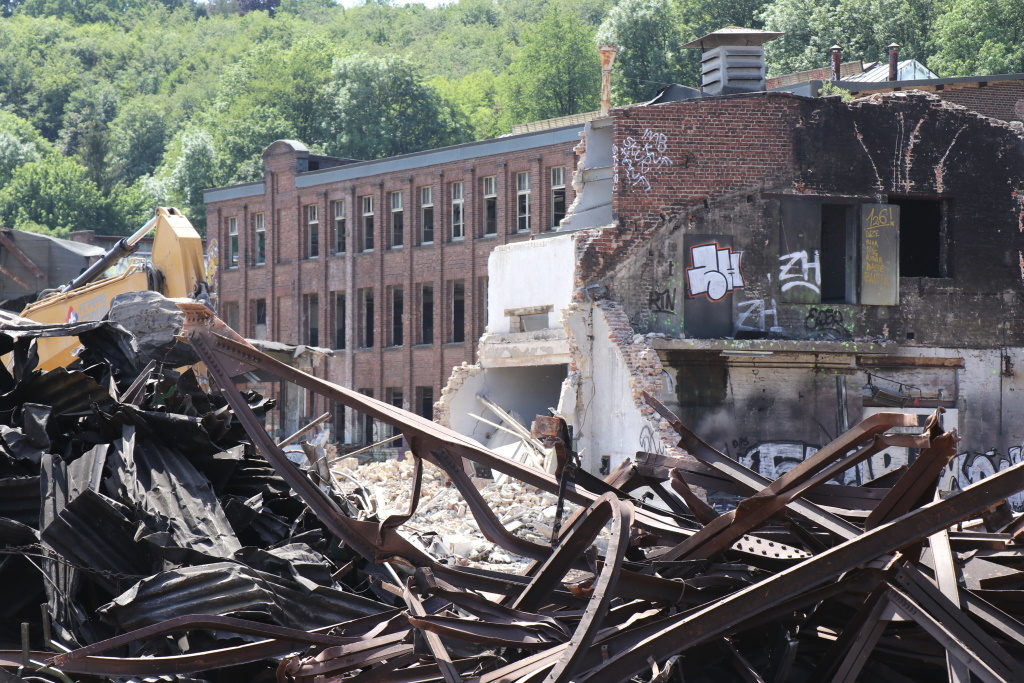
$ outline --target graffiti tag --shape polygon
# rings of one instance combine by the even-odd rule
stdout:
[[[806,330],[830,337],[849,338],[850,334],[844,326],[844,316],[840,310],[829,308],[818,308],[812,307],[805,318],[804,323]]]
[[[1019,463],[1024,459],[1021,446],[1008,449],[1007,455],[1002,455],[996,450],[972,453],[968,452],[960,454],[953,458],[943,471],[939,479],[939,489],[947,491],[959,490]],[[1024,512],[1024,492],[1019,492],[1007,499],[1014,512]]]
[[[693,265],[687,269],[687,277],[690,299],[704,294],[712,301],[719,301],[732,291],[744,287],[744,283],[740,271],[741,252],[727,247],[721,248],[716,242],[691,247],[691,261]]]
[[[652,187],[648,176],[654,170],[674,164],[666,154],[669,140],[665,134],[652,132],[650,129],[646,129],[639,140],[631,136],[626,137],[620,145],[612,145],[613,165],[613,184],[616,188],[621,181],[633,187],[641,187],[646,191],[650,191]]]
[[[653,313],[667,313],[674,314],[676,311],[676,291],[672,288],[668,288],[663,290],[652,290],[649,295],[649,305]]]
[[[813,258],[809,257],[808,252],[803,250],[780,256],[779,277],[782,292],[785,292],[795,287],[805,287],[816,293],[820,293],[821,278],[820,265],[820,255],[818,250],[813,250]]]
[[[775,298],[755,299],[737,302],[737,330],[767,331],[778,326],[777,305]]]

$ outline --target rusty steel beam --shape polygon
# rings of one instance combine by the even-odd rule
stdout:
[[[668,618],[660,631],[636,643],[634,647],[613,653],[605,663],[579,675],[579,681],[625,680],[643,670],[649,658],[660,661],[675,653],[684,651],[697,644],[723,635],[753,615],[802,591],[815,587],[875,558],[884,556],[982,510],[994,500],[1005,498],[1024,489],[1024,462],[974,484],[946,500],[931,503],[873,530],[843,543],[757,584],[735,592],[710,606],[682,618]]]

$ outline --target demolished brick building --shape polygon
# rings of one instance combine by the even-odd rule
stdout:
[[[494,392],[516,369],[568,363],[557,409],[572,423],[585,468],[603,472],[638,451],[670,452],[677,440],[643,403],[641,391],[655,392],[688,426],[718,448],[770,478],[788,469],[865,416],[897,406],[924,415],[941,406],[946,426],[961,431],[960,454],[942,476],[945,488],[957,488],[1021,460],[1024,324],[1020,314],[1024,282],[1024,125],[990,118],[922,91],[877,94],[851,102],[759,90],[621,108],[587,125],[577,179],[578,209],[602,205],[596,194],[611,199],[605,216],[588,208],[583,220],[572,210],[562,226],[584,229],[537,244],[504,247],[491,256],[491,282],[505,281],[505,294],[492,289],[492,299],[524,290],[511,284],[546,276],[554,261],[567,272],[557,286],[506,309],[549,310],[547,332],[527,332],[512,317],[496,320],[503,303],[494,300],[478,366],[457,370],[444,394],[440,416],[454,427],[487,441],[497,437],[465,416],[478,411],[475,396]],[[907,449],[888,449],[846,475],[859,484],[907,463]],[[524,268],[530,262],[544,265],[545,273]]]

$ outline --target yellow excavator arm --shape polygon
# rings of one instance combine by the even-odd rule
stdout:
[[[115,296],[123,293],[153,289],[170,298],[199,298],[204,295],[206,286],[202,239],[187,218],[175,209],[160,207],[153,218],[132,235],[123,239],[105,255],[74,280],[51,294],[29,305],[22,311],[21,316],[44,324],[99,320],[106,315]],[[73,337],[38,338],[39,368],[44,370],[67,365],[75,359],[72,353],[80,343]],[[140,241],[155,229],[150,266],[132,263],[122,274],[96,280],[105,270],[136,250]]]

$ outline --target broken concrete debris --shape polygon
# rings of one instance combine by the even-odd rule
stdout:
[[[1024,488],[1024,464],[1012,466],[946,497],[936,495],[937,472],[955,455],[956,433],[941,431],[937,414],[915,435],[916,417],[895,412],[876,413],[772,481],[703,442],[653,397],[644,399],[677,433],[686,457],[640,452],[599,480],[579,467],[557,419],[542,419],[535,431],[559,457],[556,475],[499,455],[450,429],[279,362],[239,340],[217,334],[191,310],[184,333],[216,389],[204,391],[194,369],[172,369],[140,354],[132,335],[113,322],[0,326],[0,349],[11,361],[0,373],[0,593],[0,670],[36,681],[157,678],[195,681],[701,681],[940,680],[1017,681],[1023,657],[1024,519],[1004,502]],[[273,402],[237,389],[231,377],[251,370],[289,382],[394,427],[408,443],[408,460],[355,466],[342,458],[325,470],[323,448],[305,448],[306,462],[297,466],[261,425]],[[918,452],[910,467],[857,487],[832,483],[841,472],[891,445]],[[73,367],[35,371],[35,339],[72,333],[84,346]],[[726,510],[704,504],[700,487],[720,486],[738,501]],[[503,483],[470,477],[468,463],[503,476]]]

